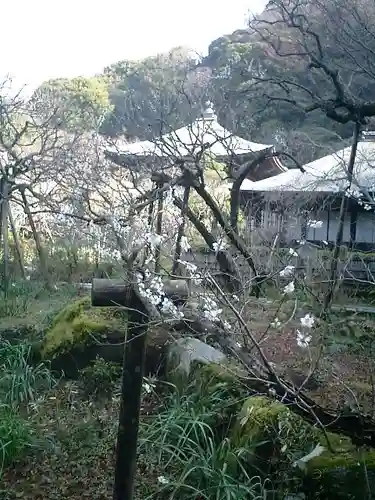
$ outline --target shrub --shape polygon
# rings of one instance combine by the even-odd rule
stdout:
[[[80,377],[83,384],[87,396],[100,397],[107,397],[111,395],[116,381],[117,381],[121,373],[121,367],[114,363],[106,361],[99,357],[90,364],[90,365],[80,371]]]

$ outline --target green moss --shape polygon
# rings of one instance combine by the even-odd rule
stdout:
[[[264,396],[252,396],[246,400],[239,414],[237,424],[234,430],[234,435],[238,441],[247,442],[262,442],[270,440],[275,444],[275,441],[282,441],[284,437],[288,436],[288,443],[282,442],[282,446],[287,445],[291,445],[293,441],[297,441],[302,444],[301,439],[302,437],[310,443],[313,439],[317,439],[318,433],[314,428],[305,423],[303,419],[294,413],[285,405],[279,402]]]
[[[236,364],[229,361],[220,364],[214,363],[205,364],[197,363],[193,364],[189,379],[194,380],[199,390],[208,394],[220,390],[225,391],[228,395],[228,397],[235,399],[242,397],[248,392],[248,388],[241,382],[241,378],[247,374]]]
[[[46,335],[41,348],[42,357],[52,359],[73,348],[79,346],[86,346],[100,339],[105,339],[115,335],[117,339],[126,335],[126,314],[118,314],[118,309],[109,307],[108,308],[92,307],[89,296],[68,305],[57,314],[50,329]]]
[[[299,478],[291,477],[292,465],[295,461],[310,452],[318,442],[318,431],[289,409],[286,405],[264,396],[250,396],[244,403],[238,415],[236,423],[232,430],[231,437],[232,444],[236,447],[250,451],[248,463],[249,469],[253,468],[253,473],[261,471],[265,475],[273,475],[282,483],[294,481],[301,482]]]
[[[328,437],[334,452],[324,451],[322,455],[314,458],[307,463],[303,485],[308,499],[328,500],[332,498],[338,499],[361,500],[365,498],[375,498],[375,450],[360,450],[355,447],[348,438],[330,433]],[[322,439],[320,444],[325,445],[325,441]],[[369,488],[371,492],[372,496],[369,496]]]

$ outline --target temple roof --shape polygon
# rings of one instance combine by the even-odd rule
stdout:
[[[107,148],[108,153],[119,153],[121,156],[126,155],[144,157],[151,157],[149,156],[180,158],[196,154],[200,151],[203,145],[209,145],[207,149],[215,155],[221,158],[259,152],[273,147],[272,145],[268,145],[251,142],[234,135],[219,124],[212,109],[209,105],[202,114],[202,117],[198,119],[192,124],[162,136],[152,141],[146,141],[126,144],[125,142],[116,144],[116,150]]]
[[[324,192],[340,192],[347,188],[348,184],[347,168],[351,152],[351,147],[347,147],[333,154],[324,157],[307,164],[303,167],[305,171],[303,174],[299,169],[292,169],[269,178],[260,181],[252,182],[246,179],[241,186],[241,191],[282,192],[311,192],[315,191]],[[357,152],[353,173],[353,189],[362,189],[375,192],[375,142],[364,140],[358,143]]]

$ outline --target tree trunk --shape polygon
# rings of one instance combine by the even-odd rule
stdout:
[[[226,289],[232,293],[238,293],[241,289],[241,282],[238,270],[231,256],[224,250],[217,252],[216,257],[218,263],[223,276]],[[198,218],[188,206],[186,212],[187,217],[204,239],[207,244],[211,249],[216,241],[203,223]],[[174,197],[173,203],[182,210],[183,204],[181,199]]]
[[[176,275],[180,273],[179,272],[180,267],[178,262],[181,258],[181,251],[182,253],[181,245],[181,241],[185,231],[186,221],[186,211],[188,206],[190,193],[190,188],[189,186],[185,188],[182,203],[183,204],[181,212],[182,220],[181,224],[179,225],[176,244],[172,270],[172,275]]]
[[[1,185],[2,186],[1,197],[1,229],[2,235],[3,253],[3,268],[2,272],[3,278],[3,289],[5,298],[7,298],[9,289],[9,244],[8,221],[9,209],[8,190],[8,186],[7,182],[3,177]]]
[[[158,195],[157,212],[156,229],[156,234],[160,236],[162,233],[163,206],[164,194],[164,193],[160,190],[160,192]],[[160,255],[161,248],[160,244],[157,244],[155,250],[155,272],[157,275],[160,271],[160,259],[161,253]],[[160,189],[162,185],[161,185],[156,186]]]
[[[51,289],[51,284],[49,275],[47,267],[45,254],[40,237],[35,225],[29,205],[27,198],[24,191],[21,193],[24,206],[24,210],[29,222],[32,232],[39,258],[42,273],[47,289]]]
[[[26,280],[26,273],[24,265],[21,247],[17,232],[12,213],[11,208],[8,204],[8,211],[9,221],[13,237],[14,245],[15,245],[15,249],[19,264],[21,273],[23,279]]]
[[[329,283],[330,283],[328,291],[324,298],[322,315],[324,315],[330,306],[337,286],[338,278],[338,267],[340,250],[343,239],[343,235],[345,216],[349,200],[345,190],[342,194],[339,216],[339,221],[334,248],[330,264],[330,278]],[[348,174],[347,174],[349,186],[348,187],[350,190],[353,179],[353,173],[360,134],[361,126],[359,122],[356,122],[355,125],[350,157],[348,164]]]

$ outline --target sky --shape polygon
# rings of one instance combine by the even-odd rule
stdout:
[[[220,36],[245,27],[249,13],[261,12],[266,2],[262,0],[200,0],[189,0],[185,2],[174,0],[107,0],[103,2],[90,0],[1,0],[1,16],[0,45],[2,49],[0,59],[0,75],[10,74],[16,87],[27,85],[30,90],[49,78],[63,77],[88,76],[101,72],[105,66],[123,59],[137,59],[167,51],[174,46],[187,46],[202,54],[206,54],[209,43]]]

